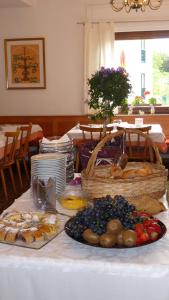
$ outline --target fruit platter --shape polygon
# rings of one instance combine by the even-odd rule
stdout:
[[[68,236],[77,241],[92,246],[106,248],[129,248],[138,247],[150,244],[162,238],[166,232],[166,227],[160,220],[145,212],[137,211],[134,205],[128,203],[128,202],[122,195],[118,195],[113,198],[108,195],[105,197],[93,199],[92,204],[82,210],[78,211],[76,215],[73,218],[69,219],[65,225],[65,231]]]

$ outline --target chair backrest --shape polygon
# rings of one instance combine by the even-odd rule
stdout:
[[[144,127],[134,128],[130,129],[128,128],[124,128],[125,132],[126,147],[126,151],[129,158],[129,160],[143,160],[148,161],[146,160],[153,162],[154,160],[154,155],[151,144],[150,143],[150,139],[148,138],[148,134],[151,129],[151,126],[146,126]],[[121,129],[121,127],[117,127],[117,129]]]
[[[148,126],[136,127],[128,128],[121,126],[117,126],[117,129],[120,130],[122,129],[127,130],[139,130],[140,131],[148,134],[152,127],[151,125],[146,125]]]
[[[111,126],[107,126],[106,129],[106,133],[104,130],[103,126],[99,126],[99,124],[97,128],[97,125],[92,127],[93,126],[85,125],[80,125],[80,129],[82,130],[83,139],[88,139],[90,138],[92,140],[101,140],[104,136],[106,134],[110,134],[114,127],[113,125]]]
[[[3,160],[5,164],[12,163],[14,160],[17,144],[20,131],[18,127],[16,132],[5,132],[6,142],[5,140],[4,155]]]
[[[19,150],[18,155],[26,156],[28,153],[29,142],[32,128],[32,124],[30,123],[29,125],[25,125],[20,127],[20,133],[21,131],[20,138],[20,146]]]

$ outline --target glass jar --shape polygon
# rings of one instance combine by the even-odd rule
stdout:
[[[62,207],[67,209],[70,210],[79,210],[84,208],[88,206],[89,200],[87,195],[84,191],[83,193],[81,186],[77,185],[67,185],[67,186],[64,192],[60,198],[59,201]]]

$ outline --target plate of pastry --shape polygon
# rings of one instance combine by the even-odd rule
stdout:
[[[32,212],[11,212],[6,214],[0,218],[0,242],[3,243],[15,245],[35,249],[39,249],[45,245],[59,234],[64,228],[64,223],[62,219],[56,214],[47,213],[45,212],[34,211]]]

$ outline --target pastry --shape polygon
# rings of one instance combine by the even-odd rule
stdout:
[[[36,228],[36,230],[30,230],[32,231],[32,235],[33,235],[35,241],[40,241],[44,240],[44,236],[42,232],[40,232],[42,231]]]
[[[34,237],[32,231],[29,229],[24,229],[20,230],[20,235],[21,239],[27,243],[32,243],[34,241]]]
[[[48,216],[43,219],[43,223],[48,224],[56,224],[57,220],[57,216],[53,214],[49,214]]]
[[[21,213],[17,213],[13,214],[15,213],[12,213],[8,214],[8,216],[4,219],[11,221],[19,222],[19,221],[23,220]]]
[[[58,222],[57,215],[53,214],[39,212],[21,213],[17,213],[11,213],[6,216],[0,220],[0,241],[4,241],[13,243],[20,240],[24,241],[26,243],[31,243],[35,241],[43,241],[44,239],[48,239],[53,235],[57,233],[58,226]]]
[[[2,224],[0,224],[0,241],[3,241],[4,240],[6,235],[5,226]]]
[[[7,231],[5,238],[6,241],[11,242],[15,242],[16,238],[17,238],[17,234],[19,230],[17,228],[13,228],[9,227],[9,229]]]
[[[56,225],[48,224],[44,224],[40,226],[39,229],[39,230],[45,237],[54,235],[57,231],[57,229]]]

